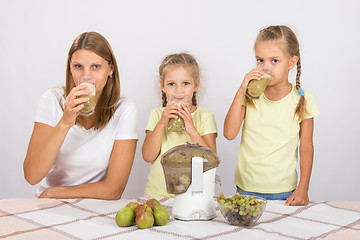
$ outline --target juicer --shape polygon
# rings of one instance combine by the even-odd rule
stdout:
[[[189,143],[177,146],[164,153],[161,160],[165,176],[167,191],[172,194],[175,194],[172,210],[172,216],[177,219],[184,220],[210,220],[216,216],[214,196],[215,194],[215,178],[216,168],[220,162],[218,155],[212,150],[198,144]]]

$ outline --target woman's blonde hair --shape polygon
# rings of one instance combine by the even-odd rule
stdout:
[[[72,75],[70,70],[71,58],[74,52],[78,50],[83,49],[91,51],[98,55],[104,59],[113,66],[113,72],[111,76],[109,76],[107,81],[102,91],[100,98],[97,103],[95,109],[95,122],[94,129],[100,129],[104,128],[113,116],[115,111],[115,107],[118,102],[120,98],[120,85],[119,74],[116,60],[113,52],[110,45],[106,39],[100,34],[96,32],[84,32],[75,39],[72,45],[69,50],[68,54],[66,74],[66,84],[64,94],[65,98],[69,94],[72,89],[76,86]],[[83,126],[82,125],[84,117],[79,115],[76,120],[76,124]]]
[[[164,85],[165,76],[168,70],[173,67],[182,66],[186,68],[194,79],[196,85],[199,84],[198,80],[200,77],[200,72],[198,64],[194,57],[192,55],[185,53],[180,53],[176,54],[173,54],[166,56],[159,67],[159,75],[160,79]],[[162,102],[162,106],[165,107],[167,104],[167,97],[165,93],[166,92],[161,91]],[[197,106],[197,102],[196,93],[195,91],[192,98],[192,104],[193,106]]]
[[[296,84],[296,89],[298,90],[302,87],[300,86],[301,64],[301,60],[300,56],[299,43],[297,38],[295,34],[289,27],[282,25],[275,26],[270,26],[261,30],[255,42],[255,47],[258,42],[262,42],[278,40],[283,41],[284,45],[284,49],[287,54],[291,57],[298,57],[297,65]],[[295,110],[294,117],[296,114],[299,118],[299,121],[303,120],[307,113],[306,108],[306,103],[305,98],[303,94],[301,94],[299,102]],[[252,101],[249,97],[245,97],[245,101],[252,106],[254,106]],[[299,92],[303,92],[301,89]]]

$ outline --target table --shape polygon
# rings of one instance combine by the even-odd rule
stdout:
[[[181,221],[171,218],[168,224],[164,226],[155,226],[151,228],[142,230],[134,226],[121,228],[117,226],[114,219],[117,211],[131,201],[137,201],[145,204],[146,198],[124,199],[111,201],[88,199],[41,199],[31,198],[29,199],[0,199],[0,239],[129,239],[133,240],[140,239],[162,239],[166,240],[193,239],[249,239],[253,240],[260,239],[360,239],[360,202],[332,202],[328,201],[312,202],[306,206],[284,206],[284,201],[269,201],[263,214],[255,226],[246,228],[229,225],[222,216],[218,208],[216,218],[209,221]],[[172,199],[162,198],[158,199],[171,213]]]

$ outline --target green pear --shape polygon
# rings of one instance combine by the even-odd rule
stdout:
[[[130,208],[129,207],[125,207],[121,209],[117,212],[115,219],[118,226],[123,227],[127,227],[132,225],[134,221],[135,217],[134,211]]]
[[[157,206],[161,206],[160,202],[156,199],[152,198],[153,199],[148,199],[146,202],[147,205],[154,211],[156,207]]]
[[[135,210],[135,216],[137,216],[140,212],[147,211],[151,213],[153,213],[152,209],[146,204],[140,204]]]
[[[137,202],[130,202],[125,206],[131,208],[135,213],[135,209],[139,206],[139,203]]]
[[[154,220],[156,225],[161,226],[166,225],[168,223],[170,216],[170,215],[167,209],[162,206],[157,206],[154,211]]]
[[[136,217],[136,225],[141,229],[149,228],[153,226],[154,224],[154,217],[152,213],[148,211],[141,211]]]

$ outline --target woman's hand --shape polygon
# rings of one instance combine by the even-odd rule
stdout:
[[[51,187],[49,188],[48,188],[41,193],[39,197],[40,198],[55,198],[56,194],[56,192],[60,190],[62,188],[60,187]]]
[[[89,99],[88,97],[77,98],[80,96],[87,95],[91,94],[86,90],[86,85],[80,85],[78,86],[73,88],[70,92],[68,96],[66,97],[65,102],[64,113],[60,121],[62,125],[69,127],[70,127],[74,126],[76,118],[78,115],[80,110],[84,107],[84,103],[90,100]]]

